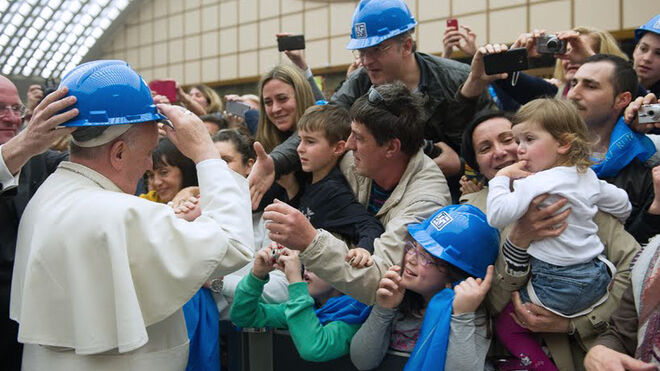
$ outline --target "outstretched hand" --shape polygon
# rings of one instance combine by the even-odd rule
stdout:
[[[276,199],[273,204],[266,207],[263,214],[263,218],[266,222],[266,227],[269,231],[269,238],[273,241],[281,244],[295,250],[302,251],[312,242],[316,235],[317,231],[303,214],[297,209],[283,202]]]
[[[275,180],[275,169],[273,160],[265,151],[261,143],[255,142],[253,147],[256,153],[256,160],[248,177],[252,207],[253,211],[257,209],[264,195],[270,188]]]

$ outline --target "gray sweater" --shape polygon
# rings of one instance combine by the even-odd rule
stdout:
[[[396,309],[389,309],[374,305],[371,313],[368,318],[352,339],[350,350],[350,356],[353,363],[359,370],[372,370],[380,365],[391,346],[392,334],[396,332],[409,332],[413,328],[421,328],[422,320],[418,318],[401,317]],[[480,308],[477,312],[452,315],[450,336],[445,364],[445,370],[462,370],[471,371],[484,369],[486,355],[490,345],[490,338],[487,338],[487,316],[484,310]]]

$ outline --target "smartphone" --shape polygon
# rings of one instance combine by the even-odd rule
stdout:
[[[302,35],[298,35],[284,36],[278,37],[278,51],[297,50],[305,50],[305,40],[304,35],[300,34]]]
[[[514,48],[500,53],[485,55],[484,60],[485,72],[489,75],[519,71],[528,69],[527,48]]]
[[[172,103],[177,102],[176,93],[176,82],[173,80],[152,80],[149,84],[149,88],[153,91],[157,93],[158,95],[162,95],[166,97]]]
[[[227,112],[232,114],[243,118],[245,117],[245,113],[251,108],[250,106],[241,102],[233,101],[227,101],[226,110]]]
[[[447,19],[446,24],[446,28],[453,28],[456,30],[458,30],[458,20],[454,18],[450,18],[452,19]]]

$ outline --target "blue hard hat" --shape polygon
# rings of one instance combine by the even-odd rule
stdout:
[[[488,265],[494,264],[499,251],[499,231],[488,224],[486,215],[479,209],[471,205],[464,204],[447,206],[437,211],[430,217],[420,223],[408,225],[408,232],[422,247],[432,255],[449,263],[475,277],[485,278]]]
[[[385,40],[403,33],[415,27],[418,24],[403,0],[362,0],[358,5],[353,16],[351,38],[346,48],[350,50],[368,48],[376,45]]]
[[[166,118],[158,112],[153,100],[149,87],[139,74],[132,69],[126,62],[117,60],[100,60],[85,63],[78,66],[64,76],[59,87],[67,86],[70,94],[77,98],[76,103],[66,110],[77,108],[79,112],[78,116],[63,124],[63,126],[75,127],[82,126],[103,126],[129,124],[165,120]]]
[[[634,33],[635,35],[635,41],[639,41],[644,34],[649,31],[660,35],[660,13],[651,19],[646,23],[640,27],[636,29]]]

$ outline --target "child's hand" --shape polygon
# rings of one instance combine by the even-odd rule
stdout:
[[[279,257],[275,263],[275,265],[278,269],[283,271],[289,283],[299,282],[303,282],[302,275],[302,267],[298,256],[299,252],[295,250],[293,250],[286,248],[282,248],[279,252]]]
[[[365,249],[357,247],[359,248],[350,249],[345,259],[352,266],[356,268],[360,268],[367,267],[373,265],[373,259],[370,253]]]
[[[252,271],[253,275],[260,279],[264,280],[270,271],[275,269],[273,260],[272,255],[272,251],[271,247],[266,247],[257,251],[254,261]]]
[[[167,204],[173,208],[177,217],[190,221],[194,220],[201,215],[201,209],[199,205],[199,187],[187,187],[179,191],[172,201]]]
[[[469,277],[454,288],[455,296],[453,303],[453,313],[455,314],[475,312],[483,300],[490,289],[494,273],[494,269],[493,265],[489,265],[487,271],[484,281],[480,278],[475,278]]]
[[[476,183],[473,181],[467,178],[467,176],[463,175],[459,180],[461,195],[465,195],[467,194],[479,192],[484,187],[483,183],[480,182]]]
[[[201,208],[198,202],[199,201],[196,197],[192,197],[180,206],[174,209],[176,216],[190,222],[196,220],[201,214]]]
[[[527,165],[527,161],[521,160],[502,169],[497,172],[495,176],[504,176],[508,177],[512,179],[517,179],[524,178],[532,174],[532,173],[526,170],[525,169]]]
[[[400,285],[401,277],[399,273],[401,271],[401,267],[394,265],[385,273],[379,284],[376,294],[376,304],[384,308],[388,308],[392,309],[398,307],[402,300],[406,289]]]
[[[174,208],[176,208],[184,203],[194,197],[198,199],[200,195],[199,187],[195,186],[191,186],[182,189],[177,193],[169,204]]]

